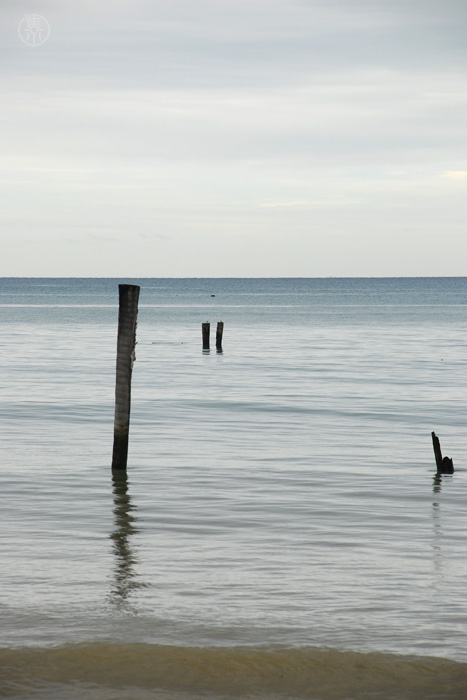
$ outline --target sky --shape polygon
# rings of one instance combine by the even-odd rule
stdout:
[[[0,276],[71,277],[306,277],[463,276],[467,274],[466,204],[467,200],[467,2],[463,0],[98,0],[0,0]]]

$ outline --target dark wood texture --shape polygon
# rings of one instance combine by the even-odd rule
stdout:
[[[135,285],[121,284],[119,288],[119,308],[117,346],[115,405],[113,454],[112,461],[112,469],[126,470],[127,466],[128,446],[131,402],[131,382],[133,365],[135,358],[136,332],[140,287]]]

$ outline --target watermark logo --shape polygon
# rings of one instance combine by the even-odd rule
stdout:
[[[46,19],[42,15],[36,14],[26,14],[21,20],[18,26],[18,35],[23,42],[31,46],[39,46],[45,43],[49,39],[51,31],[50,25]]]

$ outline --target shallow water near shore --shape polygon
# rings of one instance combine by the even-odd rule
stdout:
[[[464,698],[466,694],[467,603],[465,598],[467,527],[467,465],[465,344],[467,279],[379,280],[0,280],[2,387],[0,409],[2,424],[0,487],[2,495],[0,693],[19,698],[189,698],[205,697],[384,698]],[[118,290],[119,281],[141,284],[137,355],[134,368],[128,476],[111,476]],[[225,323],[223,352],[201,349],[201,322]],[[455,475],[436,477],[430,431],[439,434],[443,453],[454,458]]]
[[[398,698],[402,700],[464,697],[466,688],[465,665],[442,659],[369,654],[313,649],[219,647],[211,648],[164,646],[142,644],[124,645],[92,644],[68,646],[51,649],[6,650],[0,652],[0,662],[8,667],[4,677],[4,689],[15,698],[42,698],[53,697],[101,699],[106,698],[134,698],[141,700],[156,698],[196,699],[201,698],[323,698],[327,700],[343,700],[347,698]]]

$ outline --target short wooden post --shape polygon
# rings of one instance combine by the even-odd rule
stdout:
[[[431,432],[432,439],[437,469],[437,472],[443,474],[450,474],[454,473],[453,460],[448,457],[442,457],[442,455],[439,438],[436,436],[435,432]]]
[[[222,351],[222,341],[223,337],[224,323],[220,320],[218,323],[217,321],[216,340],[216,347],[218,351]]]
[[[206,323],[202,323],[202,331],[203,349],[209,349],[210,347],[210,323],[208,322],[204,322]]]
[[[117,346],[116,377],[115,402],[114,435],[112,469],[126,470],[127,465],[131,396],[131,382],[133,365],[135,358],[136,332],[139,294],[141,288],[135,285],[119,284],[119,308]]]
[[[441,472],[442,460],[442,455],[440,446],[440,442],[434,431],[431,433],[432,437],[433,447],[434,451],[436,464],[438,473],[440,470]]]

